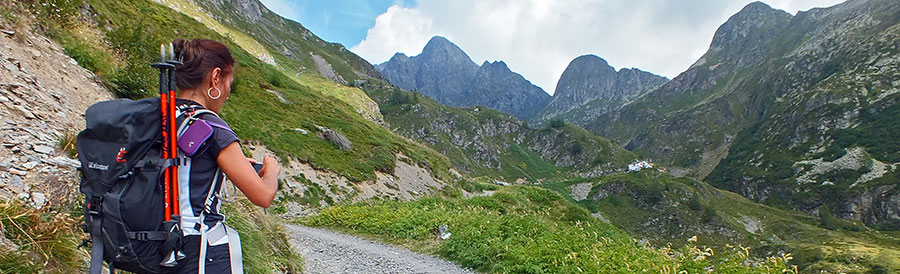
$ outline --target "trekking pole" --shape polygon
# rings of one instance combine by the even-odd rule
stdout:
[[[171,66],[168,72],[168,107],[169,119],[168,123],[169,127],[169,138],[170,158],[176,158],[177,154],[177,142],[176,123],[175,106],[176,74],[175,70],[176,66],[181,65],[181,61],[176,59],[173,43],[169,43],[168,58],[165,62]],[[172,211],[171,215],[180,215],[179,195],[178,166],[179,165],[171,166],[171,181],[172,185],[170,188],[172,192]]]
[[[162,159],[171,159],[172,149],[170,135],[170,120],[169,105],[168,70],[174,70],[174,65],[170,64],[166,62],[166,50],[165,45],[161,44],[160,47],[161,62],[151,64],[151,66],[160,70],[159,90],[160,96],[160,107],[162,131],[161,131],[163,143],[162,144]],[[172,168],[165,168],[164,173],[164,213],[165,221],[171,220],[172,210],[172,172]]]

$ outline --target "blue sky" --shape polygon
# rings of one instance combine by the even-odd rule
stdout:
[[[357,44],[365,38],[368,30],[374,26],[376,17],[386,12],[389,7],[395,5],[406,7],[415,7],[415,0],[261,0],[266,7],[282,16],[298,21],[318,36],[329,42],[337,42],[349,47]]]
[[[705,53],[717,28],[754,0],[458,0],[260,0],[272,11],[299,22],[327,41],[340,43],[372,64],[384,63],[398,51],[410,56],[418,55],[429,39],[437,34],[460,46],[476,63],[503,60],[511,69],[552,95],[558,80],[570,61],[581,55],[592,54],[603,58],[616,69],[635,68],[672,78],[687,69]],[[792,14],[812,8],[833,6],[844,0],[761,0],[766,4]]]

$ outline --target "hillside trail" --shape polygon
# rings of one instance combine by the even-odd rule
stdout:
[[[314,228],[301,225],[284,224],[290,235],[290,242],[295,251],[299,253],[304,260],[304,273],[312,274],[323,273],[397,273],[401,274],[412,273],[476,273],[470,270],[465,269],[445,260],[418,253],[402,248],[320,228]]]

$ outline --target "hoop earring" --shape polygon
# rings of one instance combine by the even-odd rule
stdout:
[[[216,87],[212,87],[208,89],[207,94],[211,100],[216,100],[220,98],[222,94],[221,90]],[[212,96],[211,92],[213,89],[214,88],[218,91],[218,95],[214,96]]]

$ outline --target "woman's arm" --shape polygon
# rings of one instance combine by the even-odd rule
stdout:
[[[221,150],[217,158],[217,163],[231,181],[256,205],[266,208],[271,204],[274,199],[277,189],[277,178],[280,168],[274,158],[268,156],[263,159],[263,166],[258,175],[244,156],[237,142],[233,142]]]

